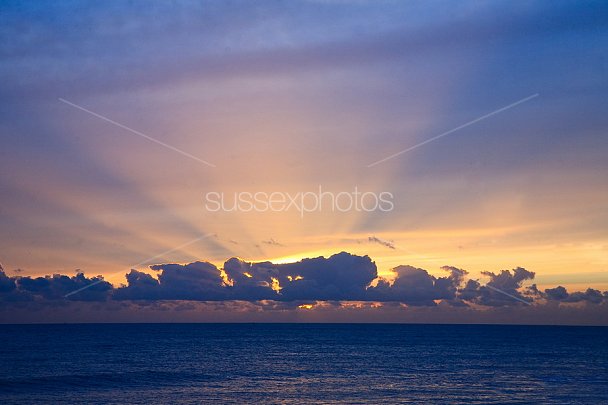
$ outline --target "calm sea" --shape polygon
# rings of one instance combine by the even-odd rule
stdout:
[[[489,404],[493,403],[608,404],[608,328],[585,327],[442,325],[278,324],[97,324],[93,325],[0,325],[0,403],[138,403],[362,403],[440,403]]]

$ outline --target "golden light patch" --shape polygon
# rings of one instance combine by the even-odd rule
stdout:
[[[271,288],[278,293],[279,293],[282,288],[280,285],[279,281],[277,278],[273,277],[272,276],[271,281],[272,281]]]

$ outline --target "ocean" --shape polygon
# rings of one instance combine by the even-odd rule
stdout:
[[[183,403],[308,403],[388,404],[397,403],[480,404],[608,404],[608,327],[380,324],[67,324],[63,325],[0,325],[0,404],[60,403],[119,404]]]

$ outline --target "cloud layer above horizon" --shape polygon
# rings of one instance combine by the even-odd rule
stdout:
[[[436,306],[442,303],[457,307],[512,307],[525,305],[544,304],[548,302],[601,304],[608,301],[608,292],[591,289],[569,293],[562,285],[541,291],[533,284],[525,287],[525,283],[534,279],[535,273],[521,267],[497,272],[483,272],[490,280],[483,286],[479,280],[467,278],[468,271],[444,265],[445,276],[436,277],[424,269],[403,265],[394,268],[395,277],[393,283],[379,277],[375,263],[368,257],[342,252],[328,258],[320,257],[304,259],[295,263],[274,264],[268,261],[253,263],[234,258],[227,260],[222,269],[204,260],[185,264],[161,264],[149,266],[158,276],[133,269],[126,275],[127,284],[116,287],[99,277],[86,277],[82,272],[72,277],[58,274],[42,277],[18,276],[8,277],[0,267],[0,302],[40,302],[61,300],[98,302],[131,300],[136,301],[274,301],[292,303],[294,307],[307,302],[329,301],[334,302],[352,302],[399,303],[409,307]]]

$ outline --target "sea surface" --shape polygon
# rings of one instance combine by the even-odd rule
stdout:
[[[0,403],[84,403],[88,404],[213,403],[307,403],[389,404],[393,403],[486,404],[608,404],[608,327],[598,327],[452,325],[304,324],[82,324],[78,325],[0,325]]]

